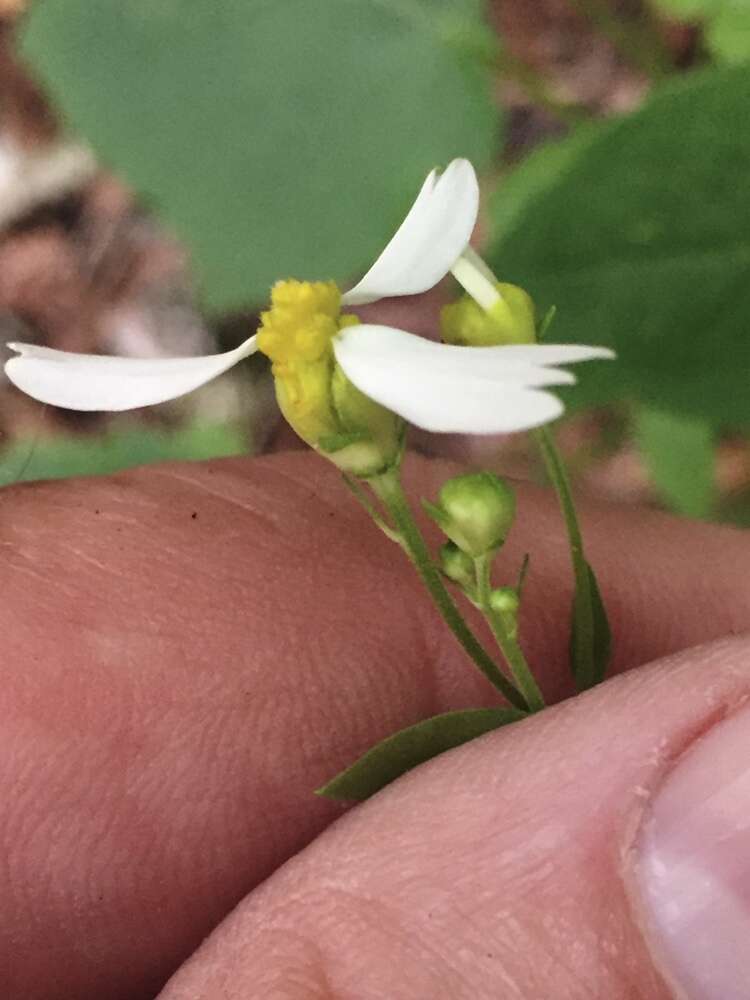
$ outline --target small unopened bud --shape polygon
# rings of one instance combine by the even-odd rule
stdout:
[[[520,600],[517,590],[512,587],[502,587],[491,590],[489,601],[491,610],[501,618],[506,633],[513,639],[517,638],[518,628],[518,617],[520,605]]]
[[[474,299],[467,295],[462,296],[457,302],[445,306],[441,312],[441,331],[443,340],[447,343],[469,346],[495,346],[513,344],[527,344],[536,342],[535,310],[533,301],[526,291],[518,286],[506,283],[496,284],[499,298],[488,310],[483,309]]]
[[[446,577],[467,591],[472,591],[475,586],[475,573],[474,562],[470,556],[459,548],[454,542],[448,541],[440,548],[440,569]]]
[[[495,550],[503,543],[515,517],[515,495],[500,477],[488,472],[480,472],[462,475],[450,480],[443,485],[436,505],[423,501],[426,512],[436,521],[443,531],[462,551],[475,558]]]
[[[515,588],[509,587],[500,587],[492,590],[490,594],[490,605],[493,611],[505,614],[517,614],[520,604],[519,596]]]

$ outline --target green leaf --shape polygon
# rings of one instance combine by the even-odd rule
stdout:
[[[487,72],[454,43],[458,3],[445,0],[224,0],[220,3],[169,0],[42,0],[31,5],[22,38],[24,53],[76,129],[108,163],[154,204],[190,247],[206,299],[214,307],[231,308],[265,300],[270,285],[280,277],[349,279],[358,275],[376,257],[409,206],[428,170],[461,154],[483,166],[496,148],[498,121]],[[482,25],[479,5],[472,3],[459,22]]]
[[[727,0],[658,0],[658,5],[665,13],[674,15],[683,19],[699,19],[703,17],[710,16],[717,12]]]
[[[526,713],[510,708],[495,709],[472,709],[449,712],[426,720],[400,731],[377,744],[350,766],[317,791],[319,795],[338,800],[363,801],[411,769],[445,751],[456,747],[488,732],[526,717]]]
[[[705,38],[708,48],[717,59],[729,64],[747,61],[750,57],[750,5],[745,3],[734,5],[728,2],[708,24],[705,31]]]
[[[174,432],[141,427],[130,430],[113,431],[104,435],[68,437],[60,436],[22,441],[0,453],[0,487],[20,482],[88,475],[106,475],[128,467],[166,461],[184,461],[229,456],[247,453],[249,444],[239,430],[223,425],[195,425]]]
[[[750,217],[746,164],[750,161],[750,68],[737,67],[693,74],[655,94],[637,114],[586,128],[554,149],[532,156],[497,196],[494,207],[497,238],[488,256],[500,278],[526,287],[541,309],[557,304],[554,340],[605,344],[618,350],[618,362],[588,364],[578,370],[580,382],[569,398],[578,406],[629,398],[718,424],[750,424]]]
[[[709,425],[704,420],[685,418],[655,409],[641,408],[635,416],[635,437],[657,491],[674,510],[691,517],[706,518],[710,516],[716,499],[715,480],[715,437]]]
[[[574,599],[571,626],[570,657],[571,668],[578,690],[585,690],[601,682],[605,677],[611,654],[611,631],[605,607],[594,571],[590,564],[586,560],[587,583],[585,587],[577,587]],[[581,622],[591,623],[592,631],[592,641],[587,641]]]
[[[750,4],[745,0],[659,0],[659,5],[666,14],[682,19],[703,22],[705,43],[710,52],[717,60],[728,63],[742,62],[750,59]]]

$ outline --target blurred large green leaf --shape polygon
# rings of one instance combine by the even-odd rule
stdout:
[[[706,518],[711,515],[716,499],[715,466],[715,436],[705,421],[682,417],[651,408],[641,408],[635,415],[635,438],[657,491],[664,500],[677,512],[696,518]]]
[[[619,361],[581,367],[573,401],[583,404],[629,397],[721,424],[750,424],[750,124],[750,69],[741,67],[693,75],[653,96],[640,112],[586,129],[556,147],[540,150],[502,188],[494,204],[495,242],[489,256],[500,277],[526,286],[542,309],[554,302],[558,307],[554,340],[602,343],[616,348]]]
[[[91,142],[100,156],[149,198],[190,247],[208,303],[224,308],[265,299],[269,285],[280,276],[349,278],[367,265],[388,238],[430,168],[457,155],[471,156],[480,166],[486,163],[496,142],[498,121],[485,72],[468,58],[464,42],[472,25],[481,30],[481,3],[442,0],[224,0],[220,3],[174,0],[36,0],[22,36],[23,51],[76,130]]]
[[[712,18],[706,28],[705,37],[708,48],[717,59],[727,63],[737,63],[750,60],[750,4],[745,0],[737,0],[733,3],[727,2],[718,14]]]

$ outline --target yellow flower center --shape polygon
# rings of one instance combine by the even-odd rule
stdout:
[[[330,401],[330,384],[334,369],[333,339],[340,329],[358,322],[355,316],[341,316],[341,292],[334,282],[306,282],[290,279],[277,282],[271,291],[271,308],[261,314],[261,323],[258,333],[258,347],[271,361],[278,397],[286,417],[307,441],[336,427],[336,420]]]
[[[290,279],[275,283],[271,293],[271,309],[261,314],[261,324],[258,334],[258,348],[272,360],[274,375],[288,375],[296,365],[308,363],[321,359],[330,351],[332,338],[340,328],[341,293],[334,282],[303,282]]]

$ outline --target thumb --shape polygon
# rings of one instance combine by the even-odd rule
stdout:
[[[734,639],[689,651],[617,678],[589,693],[451,752],[414,771],[333,826],[240,905],[166,987],[161,1000],[240,1000],[251,995],[292,1000],[404,998],[563,1000],[688,997],[692,1000],[736,1000],[749,995],[750,965],[750,707],[741,707],[750,687],[750,641]]]

